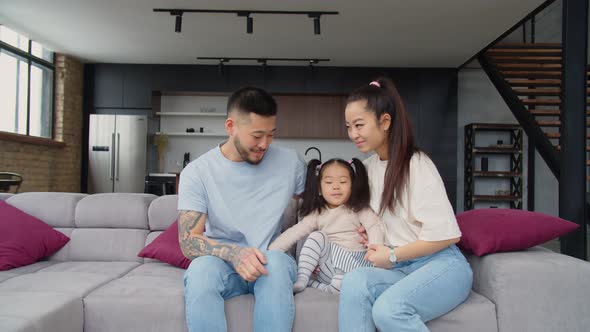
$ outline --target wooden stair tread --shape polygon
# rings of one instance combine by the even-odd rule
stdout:
[[[561,92],[561,88],[513,88],[514,92],[518,95],[535,96],[560,96]],[[587,88],[587,93],[590,93],[590,88]]]
[[[563,53],[561,49],[552,49],[548,48],[540,49],[532,49],[530,48],[526,49],[508,48],[504,49],[500,48],[493,48],[487,50],[486,54],[490,56],[497,54],[508,55],[513,55],[518,54],[527,55],[550,54],[555,55]]]
[[[521,102],[526,105],[545,105],[549,106],[554,105],[560,105],[562,100],[558,99],[548,99],[544,98],[532,99],[524,98],[520,100],[522,101]],[[588,99],[586,104],[590,104],[590,99]]]
[[[542,127],[558,127],[561,125],[561,121],[559,120],[536,120],[537,124]],[[590,126],[590,121],[587,121],[586,126]]]
[[[561,79],[536,79],[514,78],[505,78],[506,82],[512,86],[533,86],[556,87],[561,87]],[[590,81],[587,81],[587,85],[590,86]]]
[[[561,100],[559,99],[521,99],[521,102],[526,105],[559,105],[561,104]]]
[[[496,63],[496,67],[504,69],[521,70],[529,70],[531,69],[542,70],[546,69],[553,70],[557,69],[561,70],[562,66],[561,64],[547,63]]]
[[[520,63],[518,64],[527,63],[561,63],[562,59],[561,56],[549,55],[548,56],[542,55],[536,55],[530,56],[522,55],[524,56],[514,55],[493,55],[489,57],[495,63]]]
[[[561,133],[557,132],[553,133],[545,133],[548,138],[556,139],[561,137]],[[587,134],[586,137],[586,139],[590,139],[590,134]]]
[[[562,89],[558,88],[517,88],[512,90],[518,95],[536,95],[534,96],[543,95],[551,96],[556,95],[560,95]],[[587,90],[590,91],[590,89]]]
[[[554,147],[559,151],[561,150],[561,149],[560,145],[555,145]],[[590,151],[590,146],[586,146],[586,150],[587,152]]]
[[[500,42],[495,45],[494,44],[494,48],[549,48],[557,48],[561,49],[563,44],[559,43],[533,43],[511,42]]]
[[[535,109],[529,109],[528,111],[532,114],[536,116],[559,116],[561,115],[561,111],[558,109],[545,110]],[[590,111],[587,111],[587,116],[590,116]]]
[[[502,70],[501,73],[504,77],[511,78],[561,78],[561,71],[522,71],[506,70]]]

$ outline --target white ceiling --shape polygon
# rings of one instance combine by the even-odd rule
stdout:
[[[186,64],[212,64],[216,61],[197,61],[196,56],[329,58],[333,60],[321,66],[400,67],[457,67],[541,4],[544,0],[391,0],[367,1],[351,0],[317,1],[308,0],[274,1],[253,0],[243,1],[131,0],[0,0],[0,23],[12,28],[44,44],[55,51],[73,55],[86,62]],[[174,18],[167,13],[153,13],[152,8],[292,10],[314,10],[339,11],[341,15],[321,17],[322,35],[313,35],[313,21],[305,16],[293,15],[254,15],[254,34],[246,34],[245,18],[230,14],[184,14],[181,34],[174,33]]]

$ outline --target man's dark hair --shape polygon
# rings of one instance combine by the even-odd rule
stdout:
[[[236,110],[241,113],[244,114],[254,113],[263,116],[275,116],[277,112],[277,107],[276,102],[272,96],[269,93],[262,89],[254,87],[243,87],[233,93],[228,99],[227,110],[228,114],[232,110]]]

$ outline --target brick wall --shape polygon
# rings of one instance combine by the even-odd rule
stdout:
[[[54,98],[54,140],[65,144],[57,145],[47,145],[35,142],[23,142],[18,139],[7,138],[4,134],[0,139],[0,171],[16,172],[22,175],[24,179],[20,192],[43,191],[74,192],[80,192],[81,152],[83,116],[83,106],[82,102],[83,90],[83,65],[73,58],[56,53],[55,85]]]

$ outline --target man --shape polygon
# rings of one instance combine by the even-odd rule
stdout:
[[[254,331],[291,331],[294,317],[294,301],[292,293],[292,285],[296,278],[296,264],[293,258],[279,251],[266,251],[269,244],[280,232],[281,217],[291,198],[303,192],[305,179],[305,166],[294,151],[270,145],[276,130],[276,119],[277,107],[273,97],[264,90],[256,88],[242,88],[231,95],[228,101],[228,116],[225,122],[225,128],[229,136],[227,141],[204,154],[185,168],[181,175],[179,193],[179,242],[184,255],[193,261],[184,275],[187,324],[189,331],[227,331],[223,300],[251,292],[255,297],[254,320]]]

